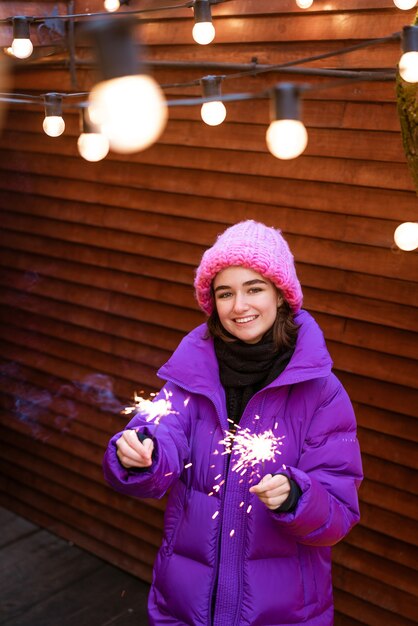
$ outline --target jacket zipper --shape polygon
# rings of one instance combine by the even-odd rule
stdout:
[[[224,504],[228,474],[229,462],[229,455],[224,455],[226,456],[224,464],[225,477],[225,481],[222,492],[220,506],[219,527],[217,535],[217,544],[216,556],[214,566],[214,572],[209,601],[209,622],[210,626],[214,624],[215,609],[216,603],[216,598],[219,574],[219,566],[221,547],[221,539],[223,524],[223,518]]]

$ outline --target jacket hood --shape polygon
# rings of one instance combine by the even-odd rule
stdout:
[[[192,392],[201,393],[207,396],[211,397],[220,386],[219,371],[212,338],[207,338],[207,326],[205,322],[193,330],[183,338],[178,347],[167,362],[158,370],[158,376],[165,380],[169,380]],[[295,350],[289,363],[284,371],[269,387],[291,384],[325,376],[330,373],[332,366],[332,360],[325,344],[323,333],[314,319],[307,311],[301,310],[294,318],[299,327],[298,336]]]

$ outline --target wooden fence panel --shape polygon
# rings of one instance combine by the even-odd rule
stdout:
[[[357,417],[366,478],[360,491],[362,522],[333,550],[337,626],[412,626],[418,618],[415,581],[417,565],[417,324],[417,252],[401,253],[393,245],[393,231],[400,222],[417,220],[418,201],[402,148],[393,81],[352,82],[327,76],[278,71],[223,81],[223,93],[260,92],[283,80],[311,84],[303,99],[303,117],[310,137],[306,152],[295,161],[281,162],[272,157],[264,144],[270,109],[267,97],[227,104],[227,122],[214,129],[202,124],[198,106],[170,106],[168,124],[157,145],[129,157],[112,153],[96,165],[82,160],[77,153],[78,111],[65,109],[66,133],[54,140],[42,132],[43,109],[34,105],[9,105],[0,142],[0,340],[0,433],[4,444],[0,462],[0,503],[7,507],[148,581],[161,537],[165,501],[138,501],[121,496],[104,485],[100,464],[108,438],[128,421],[120,410],[132,401],[135,391],[147,396],[162,385],[156,374],[186,332],[205,319],[196,304],[192,287],[194,271],[204,250],[226,226],[248,217],[281,227],[293,251],[304,292],[304,305],[323,327],[336,372],[351,395]],[[217,39],[209,48],[192,43],[190,9],[145,15],[136,35],[145,41],[152,69],[170,101],[201,95],[195,80],[211,72],[233,73],[219,64],[277,64],[328,53],[375,38],[388,36],[412,21],[415,12],[398,11],[391,0],[316,0],[308,11],[299,10],[293,0],[236,0],[212,7]],[[13,78],[15,92],[29,93],[89,91],[94,81],[94,57],[88,41],[80,37],[76,50],[76,87],[68,70],[67,55],[56,37],[32,31],[38,59],[15,64]],[[401,52],[398,39],[342,54],[313,60],[304,65],[316,70],[394,70]],[[44,15],[52,10],[52,2],[7,2],[0,3],[0,18],[19,14]],[[76,12],[101,11],[103,0],[75,0]],[[0,23],[0,45],[10,46],[11,25]],[[165,7],[165,0],[143,0],[141,8]],[[62,15],[68,9],[67,2],[53,3]]]

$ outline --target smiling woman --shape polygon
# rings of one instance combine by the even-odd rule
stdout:
[[[204,254],[195,276],[196,299],[210,319],[187,335],[158,374],[167,382],[155,401],[169,393],[172,409],[156,427],[142,411],[111,439],[104,460],[104,476],[115,489],[130,496],[161,498],[169,488],[163,542],[156,561],[149,601],[150,626],[194,624],[204,626],[243,626],[247,624],[325,626],[333,624],[330,547],[342,539],[359,519],[357,490],[363,477],[353,409],[344,388],[331,371],[332,362],[319,327],[307,312],[301,310],[302,293],[291,252],[280,231],[250,220],[228,228]]]
[[[238,266],[234,266],[225,269],[218,273],[213,284],[217,313],[222,326],[234,336],[249,344],[254,344],[261,340],[264,334],[272,327],[277,315],[277,310],[283,300],[272,282],[264,278],[252,269]]]

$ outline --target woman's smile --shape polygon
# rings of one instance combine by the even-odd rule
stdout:
[[[235,323],[242,324],[246,324],[253,321],[259,317],[256,315],[252,315],[254,316],[250,316],[242,318],[236,318],[234,319]]]

